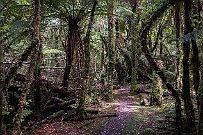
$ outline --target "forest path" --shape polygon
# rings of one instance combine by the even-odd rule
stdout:
[[[114,112],[117,112],[117,117],[109,117],[103,118],[97,117],[99,118],[88,120],[82,121],[65,121],[61,120],[53,121],[49,123],[41,125],[36,129],[32,135],[176,135],[174,128],[173,122],[173,118],[172,118],[174,114],[173,110],[169,109],[169,104],[171,107],[171,102],[167,103],[164,103],[162,107],[141,106],[139,96],[133,96],[129,95],[130,89],[129,85],[113,91],[113,99],[111,102],[107,102],[101,101],[101,111],[107,114]],[[167,106],[165,112],[163,106]]]
[[[171,135],[175,134],[173,124],[172,126],[170,121],[166,120],[166,114],[161,111],[160,112],[161,108],[155,107],[145,106],[141,106],[139,96],[131,96],[130,93],[130,88],[129,86],[125,86],[120,89],[116,90],[114,90],[113,94],[114,100],[110,104],[116,105],[115,109],[117,113],[117,117],[108,118],[103,124],[102,128],[99,130],[101,131],[95,134],[102,135]]]
[[[126,129],[126,126],[128,129],[128,126],[127,126],[133,117],[134,110],[135,110],[138,105],[135,104],[139,102],[135,102],[135,97],[129,95],[129,91],[130,91],[128,87],[124,87],[126,88],[117,89],[119,90],[114,90],[113,95],[114,99],[115,100],[111,103],[117,106],[115,110],[116,110],[118,116],[117,117],[113,117],[108,120],[104,123],[104,127],[100,134],[101,135],[117,135],[125,134],[127,133],[123,133],[127,131],[128,134],[135,134],[136,131],[134,129],[130,130]]]

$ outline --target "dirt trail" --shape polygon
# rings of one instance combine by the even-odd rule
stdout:
[[[168,111],[167,114],[162,112],[159,107],[141,106],[140,107],[140,102],[138,96],[130,96],[129,91],[130,93],[130,88],[128,87],[124,87],[122,88],[114,91],[114,100],[111,104],[117,105],[116,109],[118,116],[113,118],[108,118],[108,119],[103,125],[101,132],[97,134],[100,135],[175,135],[174,128],[172,124],[173,119],[171,115],[170,113],[169,115],[171,121],[168,121],[169,119],[166,120],[166,115],[168,115]]]
[[[116,111],[117,117],[98,118],[91,120],[87,120],[82,122],[74,121],[66,121],[54,122],[42,125],[35,131],[33,135],[177,135],[174,131],[174,127],[171,121],[173,121],[172,115],[174,114],[173,110],[171,111],[166,111],[167,113],[162,112],[161,108],[158,107],[140,106],[138,96],[130,96],[129,91],[130,93],[130,87],[124,87],[118,90],[114,90],[113,95],[114,98],[112,102],[102,102],[102,111],[106,111],[107,113],[111,113]],[[167,108],[169,108],[169,104],[166,104]],[[165,119],[167,115],[168,119]]]
[[[116,109],[118,116],[113,118],[110,118],[104,125],[103,131],[101,131],[100,135],[119,135],[124,134],[125,130],[124,132],[125,127],[132,118],[133,117],[133,113],[135,108],[135,99],[131,96],[129,96],[129,88],[121,88],[123,89],[115,90],[114,93],[114,104],[118,105],[117,109]],[[129,131],[128,130],[128,134],[135,134],[135,131],[133,130]]]

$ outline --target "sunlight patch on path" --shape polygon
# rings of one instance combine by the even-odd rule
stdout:
[[[129,91],[125,89],[119,89],[114,92],[115,97],[117,97],[116,102],[115,102],[112,104],[119,106],[116,109],[118,116],[110,119],[104,124],[104,128],[100,134],[101,135],[122,135],[124,129],[127,124],[132,118],[133,113],[134,113],[138,106],[133,105],[135,104],[133,98],[129,96]],[[127,132],[132,135],[136,132],[133,130]]]

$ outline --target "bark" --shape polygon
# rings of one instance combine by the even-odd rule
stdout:
[[[41,0],[33,0],[33,19],[32,25],[31,42],[32,45],[35,44],[34,46],[35,46],[33,54],[31,58],[32,60],[27,76],[27,81],[26,79],[27,84],[25,84],[22,94],[20,96],[19,100],[18,109],[16,114],[14,118],[14,122],[13,133],[11,134],[16,135],[20,135],[21,133],[20,127],[21,125],[21,120],[23,116],[23,112],[26,102],[26,98],[27,94],[29,91],[30,87],[33,77],[34,68],[36,65],[36,63],[35,63],[37,59],[35,54],[37,49],[38,48],[39,48],[41,43],[40,42],[40,33],[41,15]]]
[[[74,51],[77,44],[80,44],[80,32],[78,24],[79,20],[76,18],[72,18],[68,20],[69,31],[65,47],[66,59],[64,73],[63,82],[63,86],[65,90],[68,90],[68,82],[70,75],[72,65],[73,61]]]
[[[200,87],[199,91],[200,89],[199,94],[199,98],[200,102],[199,109],[199,113],[198,128],[198,135],[202,135],[203,133],[203,64],[201,61],[201,66],[200,70],[201,76]],[[201,47],[201,51],[200,58],[202,62],[203,60],[203,47]]]
[[[115,45],[114,32],[115,22],[113,17],[114,9],[114,1],[112,0],[108,0],[108,10],[109,8],[108,13],[108,46],[107,50],[108,49],[107,53],[109,62],[108,63],[107,69],[108,79],[107,78],[108,84],[107,93],[106,97],[107,95],[107,100],[110,99],[112,99],[113,95],[112,96],[113,84],[113,77],[114,65],[114,61],[113,54],[115,51]]]
[[[41,99],[42,95],[41,94],[41,90],[40,86],[37,82],[41,79],[41,71],[40,67],[42,60],[41,62],[42,58],[42,47],[41,45],[43,44],[40,44],[40,46],[37,51],[36,55],[37,59],[36,64],[34,68],[34,81],[35,79],[34,86],[34,99],[35,107],[34,112],[38,119],[40,118],[42,110],[41,110],[42,108],[41,106],[42,102],[41,104]]]
[[[47,106],[43,109],[44,114],[46,114],[46,115],[51,112],[53,112],[54,113],[57,109],[57,111],[61,110],[65,110],[71,105],[75,104],[76,102],[76,100],[71,100],[69,101],[64,101],[61,103],[55,103],[51,105]]]
[[[41,68],[42,58],[42,43],[39,42],[34,51],[35,53],[36,51],[35,58],[36,58],[34,70],[34,81],[35,79],[34,86],[34,90],[35,88],[34,95],[34,100],[35,106],[34,110],[35,110],[34,112],[38,119],[40,119],[42,112],[42,106],[41,108],[42,103],[41,99],[42,95],[41,96],[41,91],[40,87],[38,83],[41,78],[41,70],[40,66]],[[38,27],[38,33],[37,31],[36,37],[37,35],[39,39],[37,40],[41,41],[40,29]],[[40,21],[44,13],[43,12],[43,8],[41,8],[39,12],[40,12],[41,16],[41,18],[39,18],[39,21]],[[41,0],[40,3],[41,6],[43,6],[43,0]],[[40,25],[41,24],[36,24],[39,25]],[[39,22],[37,22],[39,23],[41,23]],[[41,26],[37,26],[39,27]]]
[[[94,22],[94,16],[96,8],[97,2],[97,0],[95,0],[93,4],[93,7],[92,8],[89,22],[88,27],[85,38],[84,39],[84,43],[83,41],[84,45],[84,72],[83,76],[84,80],[84,90],[85,92],[90,91],[91,87],[90,89],[91,86],[90,85],[89,73],[90,65],[90,39],[92,28],[92,26]]]
[[[175,24],[176,36],[177,41],[176,42],[177,53],[176,56],[177,54],[176,59],[176,89],[180,89],[181,88],[181,84],[180,71],[180,52],[181,54],[180,47],[180,41],[179,43],[180,35],[180,31],[181,33],[180,28],[180,20],[181,22],[180,17],[180,3],[176,3],[174,9],[175,7],[174,20]]]
[[[3,71],[2,67],[3,65],[3,48],[2,44],[4,43],[0,42],[0,134],[3,134],[3,113],[2,115],[3,111],[3,91],[1,87],[2,87],[1,84],[2,86]],[[3,36],[2,37],[2,33],[0,30],[0,41],[1,39]]]
[[[74,85],[75,83],[75,89],[79,94],[79,101],[77,109],[77,113],[82,120],[85,116],[84,109],[85,98],[84,83],[84,77],[83,79],[84,71],[84,49],[82,45],[80,32],[80,28],[78,25],[78,23],[80,20],[79,21],[77,17],[75,18],[71,18],[73,19],[69,20],[69,32],[68,47],[70,47],[71,54],[69,54],[67,55],[71,57],[68,57],[69,62],[68,60],[68,73],[67,75],[69,79],[70,69],[73,63],[73,58],[74,60],[74,69],[75,73],[74,74],[75,80]],[[67,81],[69,80],[65,80],[63,81]]]
[[[27,60],[28,57],[31,53],[35,47],[38,42],[39,41],[34,40],[36,41],[33,41],[29,47],[27,47],[20,57],[14,65],[10,68],[5,77],[6,78],[2,80],[0,90],[1,93],[0,94],[6,93],[8,86],[9,88],[10,82],[15,75],[17,74],[17,70],[21,67],[23,62]],[[0,99],[1,104],[2,102],[1,100],[3,99]],[[0,123],[1,124],[0,126],[2,126],[2,123]],[[1,129],[3,129],[2,127]]]
[[[153,88],[151,89],[153,89],[151,93],[150,104],[151,105],[161,105],[162,103],[162,98],[163,92],[162,81],[157,74],[153,74]]]
[[[82,77],[84,73],[83,68],[84,68],[83,64],[84,66],[84,51],[82,46],[80,36],[79,38],[79,42],[80,40],[79,44],[77,44],[75,49],[76,53],[76,71],[75,69],[76,73],[76,89],[79,93],[79,103],[77,108],[78,114],[81,120],[85,118],[86,115],[84,110],[85,100],[85,95],[84,82],[84,78]]]
[[[85,118],[85,120],[92,120],[98,118],[111,117],[117,117],[119,115],[116,113],[110,113],[108,114],[101,114],[93,116],[88,116],[90,117]]]
[[[162,80],[163,82],[166,86],[169,91],[171,91],[174,98],[176,102],[175,101],[176,118],[176,124],[178,128],[181,124],[181,103],[180,96],[179,94],[169,82],[165,76],[163,71],[158,67],[155,61],[150,54],[150,52],[147,45],[147,35],[153,24],[168,8],[170,6],[175,4],[180,1],[172,0],[167,0],[163,5],[154,12],[151,16],[143,25],[141,31],[141,42],[142,50],[145,55],[145,56],[148,61],[150,65],[153,69],[159,76]]]
[[[116,18],[115,25],[116,37],[115,44],[116,50],[115,48],[116,53],[113,54],[115,54],[117,59],[116,58],[115,66],[115,70],[117,74],[118,85],[119,84],[123,85],[122,84],[124,83],[126,75],[125,76],[125,71],[124,71],[125,69],[122,65],[122,64],[118,58],[119,57],[118,52],[119,54],[119,49],[116,49],[120,46],[124,46],[124,42],[123,40],[124,38],[122,36],[123,31],[122,30],[120,27],[121,24],[118,23],[122,23],[117,19]]]
[[[203,133],[203,61],[202,63],[203,59],[203,46],[201,43],[200,48],[200,59],[201,63],[200,68],[200,79],[201,77],[200,81],[199,94],[199,112],[198,127],[198,135],[202,135]],[[201,20],[201,16],[200,13],[202,10],[202,2],[199,1],[201,0],[197,0],[198,2],[198,4],[197,4],[199,8],[197,9],[199,9],[198,12],[199,17],[198,17],[200,20],[199,28],[202,28],[202,24],[203,20]],[[203,40],[201,38],[201,40],[203,44]]]
[[[42,45],[41,43],[39,44],[38,45],[35,51],[37,53],[35,54],[34,54],[36,59],[34,67],[34,81],[35,79],[34,86],[34,99],[35,107],[34,112],[38,119],[40,119],[41,114],[42,112],[41,101],[41,97],[42,97],[40,85],[37,83],[41,78],[41,68],[40,68],[42,60]]]
[[[138,24],[138,23],[135,16],[137,8],[137,2],[133,2],[131,6],[132,6],[132,12],[134,13],[131,18],[131,29],[130,27],[131,35],[131,61],[132,59],[131,64],[132,62],[131,67],[132,65],[131,72],[131,88],[130,93],[134,94],[135,93],[136,95],[137,91],[137,75],[138,59],[137,61],[138,57],[138,53],[137,38],[137,33],[136,28]]]
[[[195,39],[191,39],[192,45],[192,67],[193,81],[194,89],[196,93],[196,97],[197,103],[198,109],[199,107],[199,88],[200,78],[199,69],[200,71],[199,66],[200,65],[199,58],[199,50]]]
[[[85,97],[85,93],[90,92],[92,93],[91,88],[90,74],[88,73],[90,73],[89,69],[90,71],[90,39],[92,28],[94,22],[95,12],[97,4],[97,0],[94,0],[93,5],[91,11],[90,19],[89,22],[88,27],[85,38],[84,39],[84,65],[83,80],[84,86],[82,91],[80,92],[84,92],[80,95],[84,97],[81,97],[81,103],[82,111],[84,112]],[[83,113],[81,116],[84,115]]]
[[[195,114],[194,109],[190,93],[190,79],[189,64],[190,46],[190,40],[186,39],[183,42],[183,78],[182,82],[183,84],[182,91],[183,93],[184,107],[186,115],[186,119],[188,132],[194,133],[195,135],[196,131],[195,116]],[[191,7],[192,1],[190,0],[184,0],[184,35],[186,35],[192,32],[191,11]]]
[[[199,69],[200,71],[199,66],[200,66],[199,57],[199,51],[196,41],[195,37],[194,35],[191,39],[192,45],[192,67],[193,81],[194,89],[196,93],[196,97],[198,109],[199,109],[199,86],[200,78]],[[196,29],[200,29],[201,27],[201,20],[199,8],[200,4],[198,1],[194,3],[192,3],[192,0],[191,2],[192,6],[193,5],[193,15],[192,12],[192,11],[190,11],[192,15],[191,16],[194,24],[195,24],[194,26]],[[189,32],[192,33],[194,28],[193,27],[193,25],[191,24]]]

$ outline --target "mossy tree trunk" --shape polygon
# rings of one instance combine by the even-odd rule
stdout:
[[[3,67],[2,69],[3,63],[3,45],[2,47],[3,43],[2,41],[3,33],[1,30],[0,28],[0,133],[1,134],[3,134],[3,91],[2,87],[3,73]],[[1,25],[0,23],[0,27],[1,28],[2,23]]]
[[[154,73],[153,74],[153,86],[151,95],[150,100],[150,105],[161,105],[162,103],[163,88],[162,85],[163,85],[162,81],[158,75]]]
[[[89,76],[90,60],[90,36],[92,28],[92,27],[94,20],[94,14],[96,9],[97,1],[98,0],[95,0],[91,11],[90,22],[89,20],[88,28],[86,34],[86,35],[83,42],[84,44],[84,51],[82,45],[78,46],[76,51],[77,51],[78,54],[77,55],[78,58],[77,63],[78,72],[81,72],[78,70],[84,69],[84,71],[82,71],[81,75],[79,74],[76,76],[78,77],[77,82],[81,87],[80,89],[79,87],[80,93],[80,97],[78,109],[80,118],[82,119],[86,116],[85,115],[84,109],[86,92],[91,89]],[[83,78],[79,78],[79,76],[81,77]],[[83,63],[84,61],[84,64],[81,64]],[[84,65],[84,68],[83,66]]]
[[[90,88],[91,90],[90,81],[90,74],[89,76],[90,72],[89,74],[90,70],[89,72],[90,66],[90,39],[92,28],[92,26],[94,22],[94,16],[96,8],[97,2],[97,0],[94,0],[94,3],[92,8],[89,22],[88,27],[86,34],[86,35],[83,42],[84,46],[84,76],[83,74],[84,82],[84,88],[87,93],[87,91],[91,91]]]
[[[198,135],[202,135],[203,133],[203,44],[201,46],[200,52],[201,50],[200,56],[201,64],[200,68],[201,66],[200,71],[201,75],[199,93],[199,102],[200,100],[199,109],[199,114],[198,129]],[[203,42],[203,40],[201,41]]]
[[[199,53],[200,58],[199,58],[201,63],[200,64],[200,84],[198,92],[200,93],[198,93],[199,97],[199,113],[198,117],[199,115],[198,124],[198,135],[202,135],[203,133],[203,39],[201,39],[200,50],[200,55]],[[195,0],[197,9],[195,7],[195,10],[199,9],[197,10],[199,11],[195,11],[199,13],[197,13],[198,15],[198,28],[200,29],[202,28],[203,20],[201,16],[201,13],[203,9],[201,8],[203,8],[202,5],[203,3],[199,0]]]
[[[180,26],[181,24],[180,4],[179,2],[175,4],[174,8],[175,10],[174,15],[174,19],[176,34],[176,40],[177,38],[176,45],[177,52],[176,55],[176,86],[175,84],[176,88],[176,89],[180,90],[181,86],[181,82],[180,71],[181,66],[180,62],[181,58],[180,43],[179,41],[181,30],[180,28],[182,27]]]
[[[194,109],[190,93],[190,72],[189,65],[190,47],[190,40],[186,39],[184,39],[183,44],[183,73],[182,84],[183,84],[182,88],[184,104],[184,107],[186,115],[186,120],[187,128],[188,132],[195,134],[196,134],[196,130],[195,115]],[[192,1],[190,0],[184,0],[184,35],[186,35],[192,32],[192,28],[191,13],[191,7]]]
[[[68,83],[70,75],[71,69],[72,66],[74,53],[75,47],[77,44],[81,44],[78,42],[80,42],[79,40],[80,36],[80,32],[78,24],[80,20],[77,19],[79,18],[71,18],[68,20],[69,32],[66,40],[65,47],[65,52],[66,56],[65,61],[65,66],[63,80],[63,86],[65,90],[68,90]]]
[[[141,38],[141,44],[142,50],[145,55],[145,56],[148,61],[150,65],[153,69],[159,76],[162,80],[165,85],[170,92],[172,92],[172,94],[175,100],[175,103],[176,123],[178,129],[181,125],[181,104],[180,95],[170,83],[168,79],[166,77],[163,71],[163,70],[160,69],[156,63],[153,58],[150,54],[150,53],[147,42],[147,36],[149,32],[149,31],[154,23],[168,8],[169,7],[172,5],[174,5],[179,1],[174,0],[170,0],[168,1],[167,1],[154,12],[148,20],[144,23],[143,22],[142,28],[140,32]]]
[[[131,29],[130,27],[131,35],[131,64],[132,62],[131,67],[132,65],[131,70],[131,88],[130,93],[135,94],[136,94],[137,88],[137,75],[138,59],[138,51],[137,38],[138,34],[137,36],[137,31],[136,31],[138,23],[136,15],[137,6],[137,2],[136,0],[132,2],[131,3],[132,11],[133,13],[131,17]]]
[[[23,115],[23,111],[26,104],[26,97],[30,89],[30,86],[33,79],[33,74],[36,67],[36,61],[38,60],[40,51],[39,49],[41,48],[40,35],[41,16],[42,2],[42,0],[33,0],[33,18],[31,36],[31,44],[35,44],[35,45],[31,58],[32,61],[31,61],[29,69],[27,75],[26,80],[26,84],[24,84],[24,87],[19,99],[18,109],[16,114],[14,118],[14,123],[12,134],[14,135],[18,135],[22,134],[20,129]]]
[[[113,97],[113,93],[112,95],[113,89],[113,78],[114,64],[114,60],[113,55],[114,57],[113,53],[115,52],[115,40],[114,33],[115,21],[113,16],[114,10],[114,0],[108,0],[107,3],[108,1],[107,5],[108,9],[108,42],[107,51],[108,59],[107,74],[108,74],[107,81],[108,84],[106,93],[106,100],[111,100]]]
[[[198,49],[197,43],[194,35],[192,39],[191,38],[192,44],[192,69],[193,79],[193,83],[194,89],[196,93],[196,98],[198,107],[199,109],[199,93],[200,77],[199,71],[200,69],[199,52],[199,47]],[[202,27],[201,15],[201,11],[202,9],[200,0],[193,0],[192,9],[192,14],[193,12],[192,17],[193,23],[191,30],[193,33],[193,29],[198,30],[200,30]]]
[[[41,68],[40,68],[42,61],[42,44],[40,43],[36,48],[35,53],[36,51],[35,58],[36,60],[34,66],[34,79],[35,81],[33,89],[34,89],[34,101],[35,107],[34,112],[38,119],[42,118],[41,117],[42,112],[42,108],[41,103],[42,105],[41,98],[42,96],[41,89],[38,83],[41,78]]]

